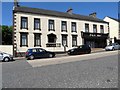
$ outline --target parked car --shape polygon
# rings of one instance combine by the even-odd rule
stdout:
[[[110,44],[107,46],[105,48],[106,51],[110,50],[114,51],[112,50],[119,50],[120,49],[120,45],[117,43],[114,43]]]
[[[13,55],[7,54],[9,53],[0,52],[0,61],[3,61],[8,62],[13,60]]]
[[[78,46],[77,48],[75,48],[68,50],[67,54],[68,52],[68,55],[76,55],[83,54],[87,54],[91,53],[91,49],[90,46],[86,45],[82,45]]]
[[[33,59],[38,58],[42,58],[51,57],[49,58],[55,57],[55,53],[54,52],[46,51],[45,49],[39,48],[30,48],[32,49],[28,49],[26,53],[26,58],[29,59],[33,60]]]

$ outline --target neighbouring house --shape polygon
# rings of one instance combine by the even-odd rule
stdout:
[[[117,19],[107,16],[104,18],[104,21],[109,22],[109,38],[111,43],[113,43],[118,42],[120,45],[120,19]]]
[[[48,10],[21,6],[16,2],[13,9],[13,24],[14,28],[13,37],[13,51],[16,56],[20,54],[23,55],[26,51],[28,48],[39,47],[43,48],[50,51],[59,52],[63,52],[68,50],[79,45],[86,44],[90,45],[93,48],[104,48],[107,44],[107,40],[109,35],[108,28],[108,22],[106,22],[96,17],[96,13],[93,13],[88,16],[81,15],[72,13],[72,9],[67,10],[67,12],[63,12]]]

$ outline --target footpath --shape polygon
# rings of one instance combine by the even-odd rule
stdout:
[[[102,48],[92,48],[91,51],[91,53],[104,52],[106,50]],[[67,53],[63,53],[59,54],[56,54],[56,58],[57,57],[67,56]],[[26,58],[24,57],[14,57],[14,60],[24,60]]]

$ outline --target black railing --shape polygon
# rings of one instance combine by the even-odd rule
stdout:
[[[61,47],[61,43],[48,43],[47,42],[46,47]]]

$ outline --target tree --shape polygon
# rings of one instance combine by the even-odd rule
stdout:
[[[12,45],[12,30],[13,32],[12,26],[8,26],[4,25],[2,27],[2,44],[5,45]]]

